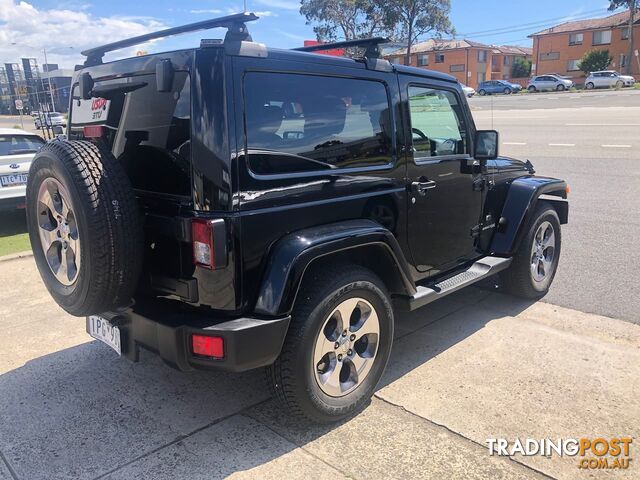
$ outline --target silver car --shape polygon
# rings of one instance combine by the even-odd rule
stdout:
[[[35,127],[38,129],[45,127],[65,126],[66,122],[64,117],[62,113],[56,112],[40,112],[40,114],[34,118]]]
[[[574,86],[574,82],[570,79],[550,74],[545,75],[539,75],[532,78],[527,87],[528,91],[532,93],[540,91],[562,91],[570,89]]]
[[[626,75],[622,75],[615,71],[598,71],[594,72],[591,72],[585,81],[585,89],[604,88],[609,88],[616,87],[620,88],[634,85],[635,81],[634,77]]]

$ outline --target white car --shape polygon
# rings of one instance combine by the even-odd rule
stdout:
[[[626,75],[622,75],[615,71],[603,71],[591,72],[585,81],[585,89],[618,87],[618,88],[634,86],[635,81],[634,77]]]
[[[464,84],[460,84],[465,95],[469,98],[473,97],[476,94],[476,90]]]
[[[60,126],[65,126],[66,122],[63,115],[58,112],[42,112],[39,116],[34,117],[34,121],[36,129],[41,129],[44,125],[45,127]]]
[[[17,208],[24,208],[27,179],[32,160],[35,154],[46,142],[41,137],[25,131],[17,129],[0,128],[0,210],[13,210]]]

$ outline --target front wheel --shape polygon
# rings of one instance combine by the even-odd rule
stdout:
[[[478,93],[480,96],[484,96],[486,95],[486,91],[484,89],[480,89],[478,92]]]
[[[370,271],[358,266],[334,265],[305,275],[305,282],[298,295],[289,330],[281,353],[275,363],[266,369],[267,379],[276,398],[290,412],[319,423],[335,422],[361,410],[369,401],[384,371],[390,354],[393,335],[393,315],[388,293],[382,281]]]
[[[504,92],[505,95],[511,94],[512,92],[512,90],[508,88],[505,88],[503,92]]]
[[[559,91],[563,91],[565,90],[565,86],[561,84],[557,86],[556,90]]]
[[[513,262],[509,268],[501,273],[501,278],[505,288],[509,293],[523,298],[534,299],[542,298],[548,292],[557,270],[561,247],[561,228],[559,218],[554,208],[549,204],[542,202],[538,206],[532,218],[526,228],[526,232],[513,258]]]
[[[624,86],[624,82],[620,80],[618,82],[617,80],[615,87],[619,89],[623,88]]]

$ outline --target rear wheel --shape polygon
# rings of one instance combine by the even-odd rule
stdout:
[[[528,87],[528,91],[531,93],[535,93],[536,91],[536,87],[532,85]]]
[[[486,95],[486,91],[484,89],[480,89],[478,92],[479,95],[482,96]]]
[[[559,218],[554,208],[549,204],[542,202],[538,207],[526,228],[526,232],[514,257],[513,262],[509,268],[501,273],[501,278],[505,288],[511,294],[525,298],[534,299],[543,297],[548,291],[556,273],[561,249],[561,230]]]
[[[587,82],[585,86],[587,90],[589,90],[594,89],[595,85],[591,82]]]
[[[299,292],[290,327],[281,354],[273,365],[267,367],[266,372],[272,391],[281,404],[291,412],[319,423],[329,423],[339,420],[364,408],[369,401],[383,373],[389,357],[393,335],[393,315],[388,294],[381,280],[370,271],[358,266],[337,265],[305,275],[305,283]]]

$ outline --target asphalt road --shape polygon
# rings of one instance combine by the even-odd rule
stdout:
[[[584,311],[640,323],[640,258],[638,244],[640,237],[640,91],[600,92],[590,93],[545,94],[517,96],[495,96],[471,99],[470,103],[478,128],[496,128],[501,134],[501,154],[532,161],[538,174],[566,179],[570,186],[570,223],[564,227],[560,267],[552,288],[544,301]]]

